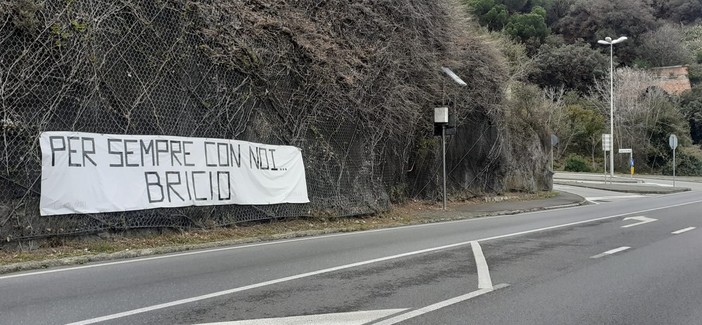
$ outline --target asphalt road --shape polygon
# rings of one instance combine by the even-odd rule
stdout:
[[[235,324],[578,324],[702,324],[702,252],[701,220],[702,196],[698,190],[662,196],[643,196],[575,188],[566,188],[592,199],[595,204],[558,210],[281,241],[14,274],[0,276],[0,324],[198,324],[220,322]]]

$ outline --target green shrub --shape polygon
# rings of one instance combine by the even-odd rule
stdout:
[[[587,160],[583,157],[576,154],[572,154],[567,157],[564,170],[574,172],[591,172],[592,170]]]
[[[702,176],[702,150],[696,147],[678,147],[676,154],[676,175],[685,176]],[[672,175],[672,168],[673,162],[671,157],[667,164],[663,167],[662,172],[665,175]]]
[[[688,70],[689,74],[689,79],[693,86],[702,83],[702,64],[694,64],[689,66]]]

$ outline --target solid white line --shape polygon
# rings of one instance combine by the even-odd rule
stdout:
[[[260,243],[245,244],[241,245],[204,249],[197,249],[192,251],[176,253],[170,253],[162,255],[145,257],[138,257],[125,260],[122,260],[85,265],[30,272],[0,276],[0,280],[21,277],[39,275],[93,268],[150,261],[164,259],[225,251],[274,245],[286,244],[290,243],[322,239],[360,235],[369,233],[393,231],[403,229],[407,229],[425,227],[434,227],[454,223],[476,222],[493,219],[514,217],[514,215],[498,215],[485,217],[449,221],[433,223],[410,225],[388,228],[376,229],[353,232],[336,233],[332,234],[286,239]],[[546,212],[544,211],[535,211],[519,214],[520,216]],[[580,206],[559,209],[559,211],[564,211],[580,207]]]
[[[408,310],[407,308],[399,309],[376,310],[326,314],[297,316],[274,318],[269,318],[245,320],[225,322],[205,323],[195,325],[287,325],[303,325],[314,324],[337,325],[358,325],[367,324],[379,319],[391,316]]]
[[[124,312],[91,319],[70,324],[89,324],[133,315],[202,300],[221,296],[270,285],[313,276],[346,269],[399,258],[464,246],[468,245],[473,241],[467,241],[410,252],[344,265],[305,273],[263,282],[246,286],[199,296],[146,307]],[[653,211],[694,204],[702,202],[702,200],[668,206],[650,209],[597,218],[564,224],[530,230],[508,234],[483,238],[474,241],[486,241],[512,237],[587,223],[621,217],[627,215]]]
[[[463,242],[454,244],[389,256],[345,265],[304,273],[254,284],[222,291],[174,301],[136,309],[114,314],[104,316],[71,323],[66,325],[75,325],[92,324],[135,315],[143,313],[166,308],[213,298],[249,290],[285,282],[352,268],[394,259],[430,252],[467,245],[471,242]]]
[[[479,243],[474,240],[471,245],[473,252],[474,257],[476,262],[479,281],[478,288],[481,289],[493,289],[493,287],[487,263],[481,247]]]
[[[638,198],[643,198],[647,196],[639,195],[623,195],[621,196],[611,196],[591,197],[585,197],[586,200],[591,201],[602,200],[615,199],[619,199]]]
[[[677,231],[672,232],[672,234],[677,234],[675,235],[679,234],[696,229],[696,227],[687,227],[689,228],[685,228]]]
[[[399,229],[404,229],[422,227],[433,227],[453,223],[476,222],[493,219],[514,217],[514,215],[501,215],[495,216],[425,224],[403,226],[399,227],[369,230],[356,232],[341,233],[318,236],[298,238],[268,242],[216,248],[177,253],[109,262],[39,271],[0,276],[0,280],[21,277],[47,274],[77,270],[109,266],[142,262],[193,255],[249,248],[283,244],[304,241],[347,236],[353,236],[376,232],[395,231]],[[660,210],[693,204],[702,203],[702,200],[678,204],[627,213],[623,214],[584,221],[585,223],[595,221],[628,215]],[[521,216],[539,213],[544,213],[544,211],[535,211],[519,214]],[[560,209],[559,211],[565,211],[580,208],[580,206]],[[487,239],[479,239],[479,241],[502,238],[512,236],[510,235],[499,237],[495,237]],[[536,229],[536,231],[549,230],[554,228]],[[570,226],[578,223],[568,224],[562,226]],[[681,194],[683,193],[676,193],[670,195]],[[516,235],[520,235],[524,233],[517,233]],[[557,228],[561,226],[554,226]]]
[[[507,284],[500,284],[491,289],[480,289],[461,296],[456,297],[425,307],[387,319],[377,323],[373,325],[392,325],[406,320],[432,312],[445,307],[471,299],[479,296],[508,286]]]
[[[604,252],[603,253],[592,256],[590,257],[594,259],[600,258],[605,256],[615,254],[629,249],[632,247],[624,246],[622,247],[621,247]]]

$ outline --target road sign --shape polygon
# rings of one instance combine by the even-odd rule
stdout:
[[[559,140],[559,138],[554,134],[552,134],[551,137],[551,145],[554,146],[558,144]]]
[[[671,134],[669,138],[669,144],[671,148],[671,149],[675,150],[677,148],[678,144],[678,139],[676,135],[675,134]]]
[[[611,151],[611,138],[610,134],[602,134],[602,150],[605,151]]]
[[[632,149],[628,148],[630,149],[619,149],[618,153],[622,154],[627,153],[632,153]]]

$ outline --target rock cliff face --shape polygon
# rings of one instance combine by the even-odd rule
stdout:
[[[286,0],[195,1],[177,0],[128,1],[19,1],[1,3],[0,14],[4,22],[0,51],[0,113],[3,140],[0,146],[0,212],[0,236],[18,238],[98,231],[105,228],[164,227],[225,225],[250,220],[311,214],[336,215],[364,214],[388,208],[391,201],[409,197],[436,197],[440,178],[440,142],[432,134],[433,109],[437,106],[449,106],[459,128],[448,144],[449,189],[473,193],[498,192],[513,189],[531,191],[550,188],[542,130],[517,128],[509,123],[502,97],[506,74],[503,59],[488,41],[474,33],[461,8],[450,0]],[[40,170],[37,135],[48,130],[227,138],[274,144],[291,144],[303,149],[311,204],[303,206],[218,207],[159,210],[87,216],[77,215],[49,219],[37,217]],[[448,66],[466,81],[467,87],[456,86],[440,69]]]

